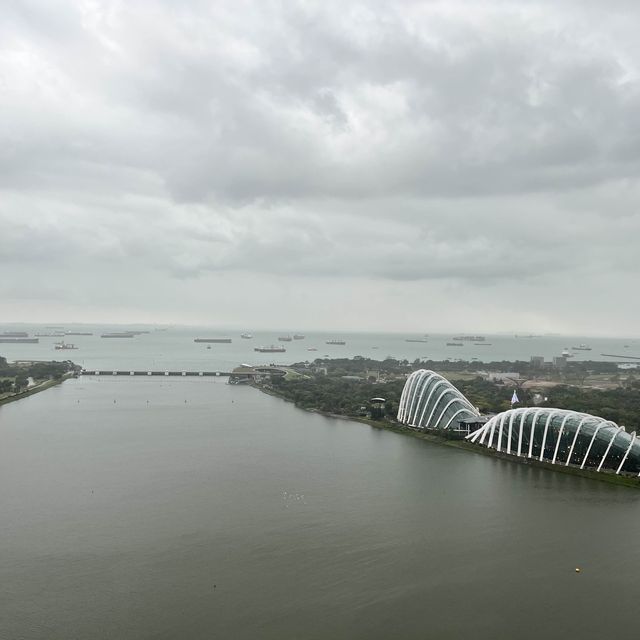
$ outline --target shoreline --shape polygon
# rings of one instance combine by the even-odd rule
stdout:
[[[65,374],[58,380],[53,379],[45,381],[31,388],[4,398],[0,399],[0,406],[26,398],[61,384],[65,381],[74,376],[71,374]]]
[[[297,405],[291,400],[279,394],[272,389],[266,389],[257,385],[251,385],[261,392],[292,404],[298,409],[336,419],[364,424],[400,435],[412,437],[442,446],[446,446],[522,465],[539,468],[558,473],[576,476],[634,489],[640,489],[640,478],[633,476],[625,476],[599,472],[575,467],[567,467],[537,460],[532,458],[526,458],[516,457],[490,449],[476,445],[465,440],[449,439],[434,433],[423,432],[400,425],[396,426],[390,422],[382,422],[362,417],[339,415],[313,408],[308,409]]]

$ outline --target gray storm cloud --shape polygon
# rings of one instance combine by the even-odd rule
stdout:
[[[366,329],[409,329],[432,317],[436,329],[458,321],[460,299],[480,306],[473,324],[486,330],[538,325],[545,330],[601,331],[606,310],[593,311],[593,302],[603,300],[617,310],[619,332],[633,332],[640,305],[627,294],[638,276],[640,121],[640,48],[634,30],[640,11],[632,2],[412,2],[161,2],[88,1],[18,2],[0,7],[0,256],[5,272],[20,275],[0,281],[0,310],[8,319],[29,320],[35,314],[93,320],[108,312],[110,318],[203,322],[215,315],[222,323],[240,323],[255,303],[265,305],[264,325],[283,326],[286,317],[306,326],[361,327],[362,315],[371,316]],[[301,309],[310,297],[322,303],[316,315]],[[413,303],[411,313],[397,317],[399,299]],[[349,303],[368,311],[359,316],[343,310]]]

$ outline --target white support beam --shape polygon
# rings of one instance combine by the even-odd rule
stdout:
[[[544,453],[548,431],[550,424],[553,418],[558,412],[556,411],[552,411],[547,418],[545,425],[540,455],[539,457],[539,461],[543,460]]]
[[[413,426],[416,426],[420,427],[420,423],[419,419],[416,425],[416,416],[419,410],[421,405],[422,399],[426,391],[429,387],[429,383],[436,374],[432,373],[431,375],[426,376],[426,378],[423,378],[424,381],[421,388],[420,393],[417,400],[416,406],[412,420],[410,415],[409,418],[409,422],[411,422]],[[414,393],[417,393],[418,385]]]
[[[479,443],[480,445],[484,444],[485,439],[496,419],[495,415],[486,423],[483,429],[483,431],[482,436]]]
[[[539,416],[543,411],[543,409],[538,409],[535,414],[532,423],[529,442],[528,458],[532,458],[535,430],[536,424]]]
[[[426,401],[423,404],[421,413],[417,423],[420,426],[424,426],[423,420],[431,398],[436,388],[442,384],[446,383],[446,380],[437,374],[435,374],[431,377],[430,377],[425,388],[429,388],[429,383],[430,385],[433,378],[437,381],[430,387],[430,391]]]
[[[416,382],[412,390],[411,395],[411,401],[408,412],[406,418],[406,424],[412,425],[413,420],[417,411],[418,392],[424,379],[428,377],[426,370],[421,370],[416,378]]]
[[[576,430],[565,464],[567,467],[570,463],[571,459],[577,439],[583,425],[589,418],[589,416],[584,416],[580,422]]]
[[[523,430],[526,417],[529,412],[529,407],[523,411],[520,421],[519,434],[518,443],[517,456],[520,457],[522,449],[522,442]]]
[[[461,409],[460,409],[454,414],[443,428],[444,429],[448,429],[450,425],[457,416],[462,413],[467,412],[467,408],[463,408]]]
[[[435,402],[427,420],[425,423],[425,426],[428,427],[432,424],[431,421],[440,402],[446,395],[452,392],[451,388],[447,388],[440,394]]]
[[[447,410],[451,405],[457,402],[460,402],[459,398],[456,397],[449,401],[440,414],[435,422],[436,427],[439,424]]]
[[[589,454],[596,436],[599,431],[608,421],[601,421],[598,425],[593,434],[586,452],[581,465],[579,469],[584,469]]]
[[[497,451],[500,452],[502,448],[502,443],[503,429],[505,420],[508,415],[509,411],[508,411],[504,413],[503,414],[499,423],[499,427],[497,445]]]
[[[498,422],[498,417],[500,416],[496,416],[495,420],[493,421],[492,426],[490,432],[490,436],[487,444],[487,448],[491,448],[493,443],[494,434],[496,425]]]
[[[442,385],[447,383],[443,378],[431,386],[430,392],[425,403],[419,420],[420,424],[423,424],[425,427],[429,425],[429,420],[423,423],[423,418],[426,411],[429,408],[431,399],[436,389]]]
[[[611,448],[616,437],[621,430],[623,428],[619,427],[615,430],[615,431],[600,462],[600,463],[597,468],[598,473],[600,471],[605,460]]]
[[[516,409],[512,413],[510,417],[509,422],[507,440],[507,454],[511,454],[512,429],[514,419],[520,410]]]
[[[636,437],[636,432],[630,433],[631,439],[630,443],[619,466],[616,471],[616,475],[618,475],[622,469],[622,468],[635,441]]]
[[[406,404],[406,400],[408,396],[408,391],[411,378],[411,374],[405,382],[401,396],[397,416],[397,420],[402,423],[403,419],[404,413],[404,408]]]
[[[396,417],[399,422],[402,422],[403,411],[406,402],[406,398],[408,394],[408,386],[409,378],[407,378],[403,387],[398,407],[398,411]]]
[[[421,375],[424,370],[420,370],[413,373],[408,380],[409,388],[404,411],[402,418],[402,422],[406,422],[408,413],[411,407],[411,403],[412,403],[415,397],[414,392],[415,387]]]
[[[569,412],[564,418],[561,424],[558,434],[556,445],[554,450],[554,454],[552,460],[552,464],[555,464],[561,440],[564,430],[566,422],[572,417],[576,415],[575,413]]]

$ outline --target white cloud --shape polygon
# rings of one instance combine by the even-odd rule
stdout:
[[[17,3],[0,9],[0,260],[5,270],[26,275],[17,289],[13,279],[0,282],[0,310],[9,318],[26,320],[46,313],[101,314],[200,322],[222,307],[228,323],[260,308],[265,325],[280,326],[290,317],[302,327],[319,323],[359,328],[366,308],[371,329],[422,328],[427,320],[445,328],[458,321],[459,300],[473,302],[483,315],[472,320],[487,330],[529,325],[527,317],[551,330],[597,331],[613,306],[620,332],[634,330],[638,305],[627,289],[638,275],[634,246],[640,226],[639,47],[634,29],[640,10],[634,3],[531,2],[236,2],[81,2]],[[414,297],[410,309],[399,319],[397,302]],[[602,297],[610,307],[591,306]],[[267,313],[269,296],[279,301]]]

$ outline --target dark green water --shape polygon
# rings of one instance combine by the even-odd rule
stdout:
[[[0,408],[0,638],[105,638],[356,639],[397,638],[638,638],[640,492],[525,467],[307,413],[249,388],[229,387],[220,380],[83,379]]]

